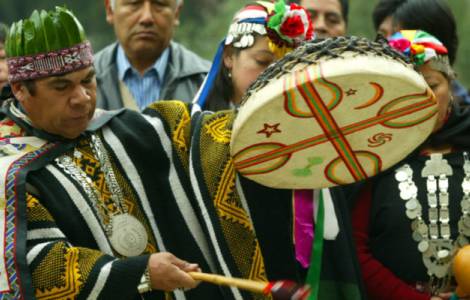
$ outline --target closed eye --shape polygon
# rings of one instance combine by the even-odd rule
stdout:
[[[52,84],[52,88],[58,91],[63,91],[67,89],[69,85],[69,82],[65,81],[57,81]]]

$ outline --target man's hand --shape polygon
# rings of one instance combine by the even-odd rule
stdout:
[[[198,264],[191,264],[176,257],[170,253],[155,253],[150,256],[148,264],[150,275],[152,289],[167,291],[172,291],[178,288],[190,289],[197,286],[198,282],[193,279],[187,272],[200,271]]]

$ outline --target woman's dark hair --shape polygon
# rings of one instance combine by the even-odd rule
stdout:
[[[230,107],[230,103],[232,96],[233,98],[234,90],[232,80],[230,77],[230,72],[225,65],[222,58],[218,72],[213,84],[212,88],[209,93],[205,104],[203,108],[204,110],[217,111],[231,108]],[[234,55],[239,55],[241,50],[233,47],[232,46]]]
[[[443,0],[408,0],[399,6],[393,16],[395,24],[396,24],[402,29],[418,29],[423,30],[433,35],[441,41],[445,45],[448,50],[449,59],[451,64],[455,62],[458,46],[458,40],[455,17],[447,3]]]
[[[379,0],[373,11],[373,15],[372,15],[374,27],[376,31],[380,28],[379,27],[386,18],[392,16],[400,5],[407,1],[408,0]]]

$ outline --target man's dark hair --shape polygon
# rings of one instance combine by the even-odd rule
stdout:
[[[408,0],[401,4],[397,9],[393,16],[394,22],[402,29],[418,29],[423,30],[433,35],[441,41],[445,45],[448,50],[449,59],[451,64],[455,62],[459,42],[458,38],[455,18],[450,8],[446,2],[442,0]]]
[[[403,3],[407,1],[408,0],[379,0],[373,11],[373,22],[375,30],[377,31],[379,27],[386,18],[393,15],[396,11]]]
[[[6,24],[2,23],[0,23],[0,43],[4,43],[7,35],[8,33],[8,28]]]
[[[22,81],[22,83],[26,88],[28,91],[30,95],[34,96],[36,91],[36,87],[35,80],[24,80],[26,81]]]
[[[349,0],[338,0],[341,5],[342,12],[343,18],[346,23],[348,22],[349,4]],[[291,0],[290,3],[295,3],[300,4],[300,0]]]

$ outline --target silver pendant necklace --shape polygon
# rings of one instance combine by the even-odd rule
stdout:
[[[80,168],[76,165],[71,157],[63,155],[55,159],[56,164],[74,179],[83,189],[92,203],[96,213],[105,231],[114,250],[121,255],[126,257],[137,256],[144,252],[148,243],[148,237],[146,229],[137,218],[128,213],[127,207],[124,202],[124,196],[115,176],[109,157],[103,144],[99,136],[92,134],[90,144],[94,154],[100,163],[100,168],[104,175],[106,184],[111,194],[111,198],[116,208],[117,212],[112,214],[101,199],[101,194],[95,187],[90,177]],[[74,155],[82,155],[79,151],[75,150]]]
[[[413,239],[418,243],[418,250],[422,253],[423,261],[430,277],[431,293],[436,294],[446,289],[451,282],[452,273],[451,266],[452,259],[457,250],[461,247],[468,244],[467,238],[470,234],[470,218],[469,214],[470,204],[470,161],[466,152],[464,152],[464,170],[465,176],[462,182],[463,198],[461,202],[462,216],[459,222],[459,234],[456,240],[452,241],[449,220],[449,196],[448,189],[449,185],[448,178],[453,172],[451,167],[441,154],[432,154],[422,171],[421,176],[426,179],[428,214],[429,224],[425,223],[422,217],[422,207],[417,198],[418,190],[413,178],[413,171],[409,165],[405,165],[396,170],[395,177],[399,183],[400,197],[405,201],[406,215],[412,222],[411,226]]]

